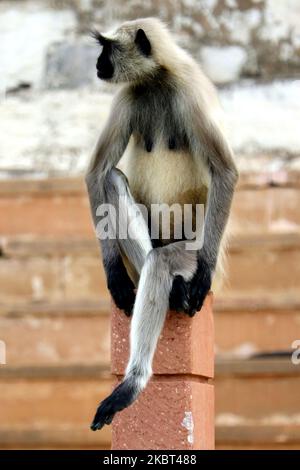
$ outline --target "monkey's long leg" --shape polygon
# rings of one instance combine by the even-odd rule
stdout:
[[[124,310],[127,315],[131,314],[135,298],[134,289],[135,287],[127,272],[122,260],[121,253],[123,252],[132,263],[137,273],[140,274],[144,262],[148,253],[152,248],[151,242],[148,231],[148,226],[143,218],[141,213],[137,217],[137,207],[130,193],[126,179],[123,173],[114,167],[112,167],[99,179],[96,172],[91,172],[87,178],[87,184],[93,217],[97,235],[101,242],[102,256],[107,278],[108,287],[115,302],[118,307]],[[134,236],[130,238],[118,239],[115,230],[119,227],[114,227],[115,222],[126,230],[128,221]],[[102,214],[102,208],[105,213],[109,205],[110,209],[108,213],[109,228],[110,234],[108,239],[103,227],[98,216]],[[117,221],[113,220],[112,209],[117,212]]]
[[[121,229],[126,229],[124,238],[120,238],[120,233],[117,241],[122,251],[127,256],[134,266],[139,275],[140,274],[148,254],[152,249],[152,245],[149,233],[148,225],[146,221],[139,205],[137,205],[132,196],[125,176],[119,169],[112,168],[107,178],[105,190],[106,194],[106,200],[117,209],[117,216],[118,224]]]
[[[109,172],[120,161],[129,141],[132,130],[130,124],[130,114],[131,110],[129,100],[126,99],[126,93],[122,89],[114,99],[110,114],[107,122],[95,147],[86,175],[86,185],[90,202],[91,214],[93,218],[94,224],[98,231],[99,220],[98,213],[99,207],[107,203],[105,189]],[[102,258],[107,280],[107,285],[116,304],[120,308],[129,316],[132,312],[133,306],[135,299],[135,286],[125,267],[118,242],[115,238],[101,238],[100,242],[102,254]]]
[[[147,383],[152,373],[152,362],[158,339],[162,330],[168,308],[169,296],[174,276],[180,274],[187,280],[191,278],[196,268],[196,259],[195,252],[184,252],[184,242],[178,242],[165,247],[154,249],[148,254],[144,265],[142,269],[132,318],[130,338],[130,357],[123,382],[101,403],[91,426],[93,430],[101,429],[104,424],[110,424],[116,412],[120,411],[132,404]]]

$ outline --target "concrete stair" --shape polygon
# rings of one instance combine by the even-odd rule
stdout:
[[[216,439],[219,448],[283,448],[290,449],[299,447],[300,439],[300,397],[297,391],[300,384],[300,367],[292,364],[290,357],[280,358],[272,357],[271,359],[217,360],[216,369]]]
[[[89,424],[96,405],[109,391],[112,385],[109,370],[109,317],[110,303],[98,249],[91,226],[87,200],[82,183],[78,180],[59,179],[43,181],[1,182],[0,187],[0,284],[0,339],[7,343],[7,365],[0,365],[0,448],[109,448],[110,428],[100,433],[89,432]],[[231,227],[233,234],[229,248],[229,276],[222,293],[215,300],[216,350],[216,435],[218,448],[293,448],[300,444],[299,394],[300,366],[292,365],[290,357],[293,340],[300,339],[300,214],[299,206],[300,180],[297,174],[276,177],[247,175],[242,177],[235,199]]]
[[[5,367],[1,372],[0,378],[1,388],[1,419],[0,432],[1,448],[109,448],[111,430],[107,427],[102,433],[92,433],[89,429],[89,423],[93,415],[96,404],[108,394],[113,384],[107,369],[100,365],[79,364],[75,365]],[[247,360],[240,359],[232,361],[227,360],[217,361],[216,372],[216,439],[218,448],[291,448],[299,446],[300,434],[299,412],[300,400],[298,391],[300,384],[299,368],[292,365],[289,359]]]
[[[0,333],[7,345],[7,365],[0,368],[1,397],[0,408],[1,421],[0,430],[0,441],[3,448],[17,446],[21,448],[108,448],[110,440],[110,430],[96,434],[89,432],[89,423],[96,405],[110,390],[112,382],[109,372],[109,302],[90,304],[57,304],[33,306],[26,311],[18,306],[0,314]],[[297,391],[300,385],[300,367],[292,364],[290,357],[264,356],[263,351],[282,350],[286,342],[290,345],[295,336],[292,331],[293,324],[286,332],[283,326],[283,311],[274,309],[272,328],[278,331],[277,335],[270,334],[266,317],[271,314],[261,309],[251,311],[252,319],[247,318],[251,313],[236,310],[236,306],[227,303],[226,307],[216,301],[216,344],[223,344],[223,351],[217,355],[216,368],[216,434],[218,447],[222,448],[275,447],[291,448],[299,442],[299,419],[300,399]],[[249,338],[250,324],[252,328],[253,344],[256,340],[256,353],[262,353],[262,358],[244,358],[251,348],[242,347]],[[240,328],[232,326],[232,315],[239,322]],[[255,335],[254,323],[258,326],[259,335]],[[265,326],[262,332],[259,327],[261,323]],[[230,336],[230,330],[237,333]],[[230,341],[229,347],[226,330]]]
[[[0,304],[6,304],[43,301],[78,301],[97,300],[108,297],[97,241],[86,239],[46,240],[33,238],[25,239],[18,237],[4,243],[2,247],[2,256],[0,266],[0,282],[3,287],[0,294]],[[300,235],[272,234],[262,236],[256,235],[245,237],[236,236],[229,249],[230,254],[228,264],[229,277],[226,281],[222,293],[222,299],[241,298],[252,298],[252,304],[272,297],[280,302],[286,299],[296,299],[300,290]]]

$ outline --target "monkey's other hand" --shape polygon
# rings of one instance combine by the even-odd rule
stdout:
[[[135,300],[135,287],[133,283],[128,275],[126,270],[124,266],[120,269],[110,270],[107,277],[107,282],[108,288],[115,303],[118,308],[124,311],[127,316],[131,316]]]
[[[204,257],[200,255],[198,258],[197,266],[197,270],[191,281],[189,283],[189,309],[187,313],[192,317],[196,312],[200,310],[207,295],[211,288],[212,276],[212,271]]]

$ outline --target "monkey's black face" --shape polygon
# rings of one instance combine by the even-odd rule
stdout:
[[[112,47],[111,43],[108,42],[103,45],[103,49],[101,54],[98,59],[96,64],[97,74],[98,78],[105,80],[111,80],[114,74],[114,67],[111,59]]]
[[[118,30],[110,37],[103,35],[96,31],[92,34],[102,47],[102,51],[97,61],[96,65],[98,78],[115,83],[130,82],[136,81],[148,75],[152,75],[157,66],[151,54],[151,45],[146,35],[142,29],[130,32],[123,30]]]

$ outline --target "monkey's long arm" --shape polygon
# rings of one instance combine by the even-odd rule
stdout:
[[[233,195],[238,175],[231,151],[221,131],[202,110],[193,104],[190,111],[194,117],[189,137],[195,161],[205,159],[209,168],[211,179],[205,212],[203,246],[197,253],[197,269],[191,281],[187,284],[180,275],[175,277],[170,295],[170,308],[179,311],[183,310],[191,316],[195,314],[202,306],[204,299],[211,287],[212,279],[216,265],[221,241],[228,219]]]
[[[232,153],[225,139],[218,128],[211,123],[207,122],[206,129],[203,130],[203,119],[202,124],[199,128],[199,144],[205,147],[205,153],[207,156],[211,177],[211,182],[208,197],[204,226],[204,242],[201,251],[201,256],[207,263],[210,269],[214,270],[216,265],[221,239],[227,223],[235,186],[238,178],[238,173],[233,158]]]
[[[111,191],[112,167],[116,165],[124,153],[130,137],[130,123],[128,107],[123,94],[119,94],[115,99],[108,121],[100,137],[93,154],[86,177],[86,182],[90,203],[91,211],[95,227],[97,226],[97,209],[101,203],[110,203],[117,206],[118,202]],[[135,298],[134,290],[135,286],[129,277],[122,260],[120,248],[117,239],[108,239],[101,239],[102,256],[104,266],[106,273],[108,287],[117,306],[122,309],[129,315],[132,310]]]
[[[204,113],[196,112],[194,121],[195,129],[194,151],[198,158],[202,154],[202,158],[206,158],[210,172],[211,178],[205,215],[204,226],[204,236],[203,245],[198,254],[198,263],[197,270],[191,282],[189,291],[190,303],[190,310],[195,313],[202,305],[205,297],[211,286],[212,276],[214,272],[216,265],[221,241],[228,219],[235,186],[238,178],[238,173],[233,158],[232,153],[221,131]]]

